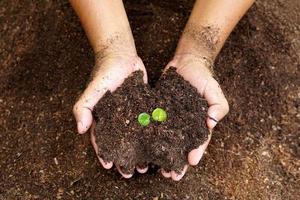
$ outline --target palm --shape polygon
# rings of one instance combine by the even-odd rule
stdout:
[[[179,74],[192,85],[197,89],[200,95],[204,97],[207,101],[209,106],[207,116],[208,116],[206,122],[211,133],[212,130],[217,123],[217,121],[222,119],[228,112],[229,109],[227,101],[217,81],[213,77],[212,71],[210,70],[209,65],[206,59],[200,58],[195,58],[194,56],[186,55],[181,58],[176,58],[167,65],[166,69],[172,66],[177,68],[177,73]],[[188,156],[188,161],[190,165],[197,165],[199,162],[209,143],[211,136],[211,134],[206,142],[190,152]],[[184,171],[180,175],[175,173],[174,171],[170,172],[161,171],[165,177],[172,177],[173,180],[180,180],[183,176],[187,168],[185,165]]]
[[[146,73],[145,68],[140,58],[136,57],[130,57],[114,56],[97,61],[93,71],[91,80],[87,87],[74,106],[73,110],[77,123],[79,133],[83,133],[87,131],[90,127],[92,123],[92,111],[94,107],[101,98],[108,90],[112,92],[123,83],[126,78],[135,71],[140,70],[144,71],[144,81],[147,82],[147,77]]]

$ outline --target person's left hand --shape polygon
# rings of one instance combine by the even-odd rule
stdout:
[[[229,110],[229,106],[227,101],[217,81],[214,79],[212,70],[208,61],[205,57],[201,57],[190,54],[186,54],[182,55],[177,55],[167,64],[165,71],[170,67],[175,67],[178,74],[179,74],[192,85],[198,90],[199,94],[207,100],[209,108],[208,109],[206,122],[209,130],[212,134],[212,130],[223,117],[227,114]],[[202,157],[211,139],[211,133],[204,144],[200,145],[199,148],[192,150],[188,155],[188,163],[193,166],[197,165]],[[186,165],[183,170],[181,174],[177,174],[175,171],[167,172],[163,169],[161,171],[163,176],[167,178],[171,178],[176,181],[179,181],[184,175],[188,169],[188,165]]]

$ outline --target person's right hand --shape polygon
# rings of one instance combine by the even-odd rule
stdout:
[[[93,120],[92,111],[94,107],[97,103],[108,90],[112,92],[116,90],[124,81],[124,80],[134,72],[141,69],[144,73],[144,82],[147,83],[147,75],[146,70],[142,61],[137,55],[127,55],[126,53],[122,54],[118,53],[104,56],[96,56],[96,63],[92,75],[91,80],[87,87],[76,103],[73,108],[73,112],[77,123],[77,128],[79,133],[82,134],[86,132],[91,127],[91,140],[96,153],[99,160],[105,169],[109,169],[113,166],[113,162],[104,162],[99,156],[98,151],[98,147],[95,141],[94,128],[94,124],[92,127]],[[116,166],[121,174],[126,178],[130,178],[133,174],[123,174],[117,166]],[[143,169],[136,168],[141,173],[145,173],[147,170],[147,168]]]

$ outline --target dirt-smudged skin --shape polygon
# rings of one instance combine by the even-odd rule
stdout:
[[[142,81],[142,72],[136,72],[131,76],[113,93],[108,92],[95,107],[95,114],[97,119],[96,132],[96,141],[99,147],[99,153],[106,161],[112,161],[118,165],[122,166],[122,170],[127,173],[132,173],[135,166],[141,163],[153,163],[162,167],[167,170],[173,170],[180,171],[187,162],[187,156],[188,152],[202,144],[206,140],[209,133],[206,126],[205,122],[207,106],[206,102],[197,92],[196,88],[193,87],[176,72],[175,68],[171,68],[165,73],[157,83],[156,88],[151,88]],[[139,124],[137,120],[139,113],[146,112],[151,114],[156,107],[160,107],[166,110],[168,117],[166,121],[161,123],[152,121],[148,126],[144,127]]]

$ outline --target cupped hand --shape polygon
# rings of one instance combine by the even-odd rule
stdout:
[[[136,55],[129,55],[125,53],[123,54],[118,53],[118,54],[107,55],[105,56],[100,55],[96,56],[95,65],[92,73],[91,80],[81,96],[74,106],[73,111],[77,124],[78,133],[82,134],[86,132],[91,128],[91,140],[96,153],[100,162],[105,169],[109,169],[113,166],[113,162],[104,162],[104,160],[99,157],[98,151],[98,147],[95,140],[94,124],[93,120],[92,111],[94,107],[97,103],[108,90],[112,92],[116,90],[123,83],[126,78],[136,71],[141,70],[144,72],[144,82],[147,83],[147,74],[143,63],[141,59]],[[130,178],[133,174],[126,174],[122,173],[118,166],[116,166],[119,172],[126,178]],[[137,167],[137,170],[141,173],[145,173],[148,169],[141,169]]]
[[[170,67],[175,67],[178,74],[179,74],[187,81],[197,89],[200,95],[204,97],[207,101],[209,107],[207,113],[207,118],[206,120],[207,126],[212,134],[212,130],[223,117],[227,114],[229,110],[229,106],[220,86],[213,76],[212,67],[211,68],[212,63],[205,57],[197,56],[190,54],[183,54],[181,55],[176,55],[171,62],[169,62],[166,68],[167,69]],[[188,163],[193,166],[198,164],[206,149],[208,145],[211,138],[211,133],[206,142],[198,147],[198,148],[191,151],[188,155]],[[162,173],[164,177],[171,178],[176,181],[180,180],[184,175],[189,165],[186,165],[181,173],[177,174],[175,171],[167,172],[162,169]]]

